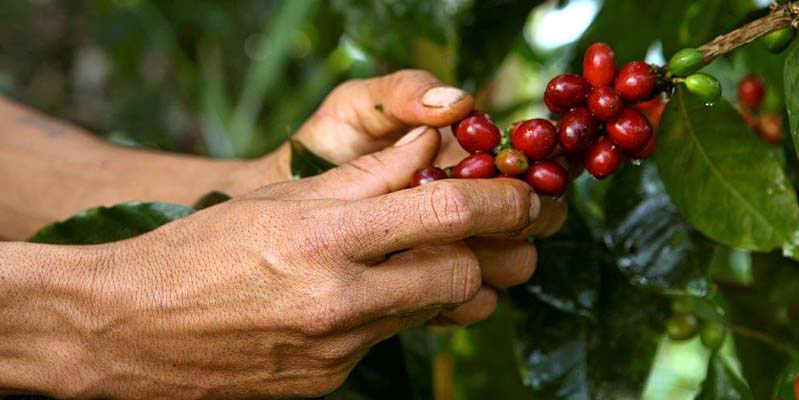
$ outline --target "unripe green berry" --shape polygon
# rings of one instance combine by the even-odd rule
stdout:
[[[671,305],[671,309],[673,314],[689,314],[693,313],[694,309],[693,303],[691,302],[690,298],[686,297],[677,297],[672,301]]]
[[[666,321],[666,332],[670,339],[675,340],[687,340],[694,336],[699,330],[699,323],[695,316],[691,314],[675,314]]]
[[[721,97],[722,89],[720,82],[715,78],[709,75],[701,73],[696,73],[685,78],[684,81],[687,89],[692,93],[698,96],[707,102],[712,102],[717,100]]]
[[[726,336],[726,328],[722,324],[711,321],[706,321],[702,326],[700,332],[700,339],[704,345],[713,350],[719,349],[722,345]]]
[[[687,76],[698,71],[698,70],[702,68],[704,61],[704,55],[699,51],[693,48],[686,48],[677,52],[670,60],[668,64],[669,71],[675,76],[682,77]]]
[[[796,30],[792,27],[786,27],[770,33],[760,38],[770,52],[775,53],[779,53],[786,49],[789,46],[796,36]]]

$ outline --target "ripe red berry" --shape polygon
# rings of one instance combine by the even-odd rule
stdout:
[[[642,150],[652,136],[652,128],[648,120],[638,111],[631,108],[627,108],[622,111],[618,118],[608,123],[606,126],[608,136],[613,143],[623,150],[632,153]]]
[[[551,196],[558,196],[564,193],[568,184],[568,173],[565,168],[553,161],[546,160],[537,162],[528,170],[525,180],[535,189],[536,193]]]
[[[558,115],[562,115],[569,111],[569,109],[567,108],[561,107],[556,105],[552,103],[551,99],[549,98],[545,95],[544,98],[544,102],[546,106],[550,111],[552,113]]]
[[[587,108],[576,108],[568,113],[561,119],[559,127],[559,139],[560,143],[567,152],[574,153],[580,152],[588,147],[595,141],[599,127],[599,123],[591,114]]]
[[[655,127],[659,126],[662,115],[666,105],[666,100],[661,96],[657,96],[652,99],[635,104],[634,108],[641,112],[649,121],[652,126]]]
[[[549,103],[554,107],[561,109],[568,109],[584,105],[591,88],[590,84],[583,77],[573,74],[562,74],[555,77],[548,83],[545,93],[545,103]]]
[[[753,75],[745,76],[739,83],[738,88],[738,95],[741,102],[744,106],[750,109],[756,109],[761,105],[764,99],[766,90],[764,81],[759,76]]]
[[[444,179],[448,178],[448,177],[445,171],[439,168],[431,166],[426,166],[428,167],[423,167],[414,172],[411,178],[409,185],[410,188],[416,187],[425,184],[435,181]]]
[[[608,86],[612,84],[616,71],[616,60],[614,51],[607,43],[595,43],[589,46],[584,55],[583,64],[583,74],[586,80],[595,87]]]
[[[741,115],[745,122],[750,128],[755,129],[757,124],[758,118],[753,114],[749,111],[745,109],[741,109],[743,110],[740,110]]]
[[[765,140],[770,144],[777,145],[781,144],[783,139],[783,119],[780,114],[766,113],[761,116],[756,122],[755,127],[756,132]]]
[[[591,175],[598,179],[602,179],[614,173],[620,166],[623,159],[623,154],[607,137],[603,136],[589,149],[584,158],[584,165]]]
[[[511,134],[511,139],[513,147],[522,151],[532,160],[536,161],[546,158],[555,148],[557,144],[557,131],[554,126],[549,120],[543,119],[532,119],[516,124],[513,128]]]
[[[458,123],[454,131],[455,137],[463,148],[470,153],[491,152],[501,141],[501,132],[486,114],[479,112],[474,112],[466,118]]]
[[[794,382],[794,393],[796,398],[799,399],[799,375],[797,375]]]
[[[638,152],[628,153],[628,155],[631,159],[638,160],[643,160],[649,157],[655,149],[657,145],[657,135],[653,133],[650,138],[646,145],[640,150]]]
[[[500,151],[497,155],[495,161],[496,166],[502,174],[510,176],[516,176],[525,173],[529,167],[529,162],[527,156],[519,149],[508,148]]]
[[[615,79],[614,87],[620,94],[623,99],[627,101],[638,101],[646,99],[651,95],[656,83],[656,78],[650,66],[642,61],[634,61],[623,66],[619,71]]]
[[[482,179],[493,178],[496,174],[494,158],[491,154],[479,153],[468,156],[456,165],[453,172],[453,177],[459,179]]]
[[[613,88],[607,87],[600,87],[594,89],[589,96],[587,101],[588,107],[592,114],[598,119],[605,121],[609,121],[617,117],[623,108],[623,103],[621,97]]]

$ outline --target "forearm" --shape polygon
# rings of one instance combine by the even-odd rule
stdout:
[[[44,225],[64,218],[86,208],[134,200],[145,201],[163,201],[189,205],[211,190],[238,191],[246,181],[248,190],[276,180],[286,174],[269,165],[287,165],[287,153],[281,150],[261,160],[247,162],[234,160],[224,161],[113,146],[92,137],[76,127],[54,120],[0,98],[0,187],[4,188],[0,200],[0,239],[24,239]]]

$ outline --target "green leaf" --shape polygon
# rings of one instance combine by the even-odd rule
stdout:
[[[615,255],[617,266],[628,278],[632,284],[655,289],[664,293],[700,296],[706,293],[708,285],[708,270],[710,250],[708,242],[681,218],[664,189],[654,165],[646,162],[642,167],[627,166],[617,173],[606,195],[606,242]]]
[[[296,140],[290,139],[291,149],[291,167],[292,177],[296,179],[314,176],[322,173],[337,166],[336,164],[315,154],[303,144]]]
[[[783,400],[797,400],[795,393],[795,383],[796,379],[799,379],[799,358],[792,360],[780,374],[777,382],[774,387],[773,398],[779,398]]]
[[[790,128],[793,141],[797,155],[799,155],[799,39],[791,47],[786,57],[784,71],[784,78],[785,98],[790,124]]]
[[[796,243],[799,239],[799,211],[794,190],[787,179],[773,150],[749,130],[733,107],[725,99],[708,106],[683,89],[678,88],[665,110],[661,124],[659,146],[655,156],[663,183],[677,208],[686,220],[702,233],[725,245],[757,251],[768,251],[782,247],[787,256],[799,257]]]
[[[747,384],[740,375],[737,374],[728,363],[725,358],[718,354],[711,358],[706,378],[702,386],[702,390],[696,400],[755,400]]]
[[[230,195],[217,191],[212,191],[203,196],[194,204],[193,208],[196,210],[201,210],[222,203],[231,199]]]
[[[100,207],[84,211],[64,221],[47,226],[31,237],[29,241],[39,243],[83,245],[107,243],[137,236],[155,229],[171,221],[187,216],[194,211],[190,208],[176,204],[153,202],[155,203],[128,202],[109,207]]]

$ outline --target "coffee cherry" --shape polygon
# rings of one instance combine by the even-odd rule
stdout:
[[[630,158],[634,160],[643,160],[649,157],[654,150],[657,146],[657,135],[654,133],[652,133],[649,140],[646,145],[642,149],[637,152],[627,153]]]
[[[467,118],[471,116],[478,116],[486,119],[493,122],[493,120],[490,115],[481,111],[477,110],[473,110],[468,116],[467,114]],[[463,121],[466,119],[459,121],[452,124],[451,127],[453,134],[457,131],[458,127],[462,121]]]
[[[497,155],[494,163],[501,173],[510,176],[517,176],[526,172],[529,167],[528,157],[519,149],[508,148],[500,151]]]
[[[588,82],[595,87],[608,86],[612,84],[616,71],[616,61],[615,54],[611,47],[605,43],[594,43],[588,47],[584,55],[583,64],[583,75]]]
[[[765,96],[765,85],[762,79],[755,75],[750,75],[740,80],[738,87],[738,93],[739,99],[744,106],[750,109],[757,109],[762,103]]]
[[[746,109],[741,109],[740,113],[742,117],[748,126],[753,129],[756,129],[757,121],[758,123],[758,118],[751,112]]]
[[[699,97],[706,102],[713,102],[719,99],[722,93],[722,88],[720,82],[715,78],[709,75],[701,73],[696,73],[685,78],[684,82],[688,91]]]
[[[781,144],[783,139],[783,117],[779,114],[767,113],[760,116],[755,125],[755,131],[765,140],[769,143],[775,145]]]
[[[448,179],[447,173],[443,170],[439,168],[431,166],[427,166],[419,169],[414,172],[411,178],[409,185],[410,188],[416,187],[425,184],[435,181],[444,179]]]
[[[685,340],[694,336],[699,331],[699,325],[695,316],[691,314],[675,314],[666,321],[666,332],[670,339],[675,340]]]
[[[661,96],[657,96],[650,100],[637,103],[633,107],[644,115],[653,127],[657,127],[659,124],[666,105],[666,100]]]
[[[599,127],[598,121],[593,118],[588,108],[576,108],[568,113],[561,119],[559,127],[559,140],[565,151],[572,153],[577,153],[586,149],[595,141]]]
[[[688,297],[677,297],[672,301],[671,306],[671,310],[673,314],[692,314],[694,311],[694,305]]]
[[[723,324],[711,321],[703,323],[700,332],[700,336],[701,342],[711,350],[718,350],[722,345],[726,336],[726,329]]]
[[[546,102],[551,103],[553,107],[560,109],[568,109],[584,105],[591,88],[590,84],[583,77],[573,74],[563,74],[555,77],[547,85],[544,97]]]
[[[526,182],[531,185],[538,194],[553,196],[559,196],[565,192],[568,184],[568,173],[565,168],[553,161],[546,160],[537,162],[529,169],[525,177]]]
[[[670,60],[668,64],[669,71],[675,76],[684,77],[694,73],[703,67],[704,59],[704,54],[693,48],[686,48],[677,52]]]
[[[588,107],[592,114],[598,119],[605,121],[609,121],[617,117],[623,108],[623,103],[620,96],[613,88],[607,87],[600,87],[594,89],[589,96],[587,101]]]
[[[545,95],[544,98],[544,103],[551,113],[558,115],[562,115],[569,111],[569,109],[567,108],[561,107],[553,104],[549,98]]]
[[[628,108],[623,110],[618,118],[608,123],[606,126],[608,137],[620,148],[625,151],[633,153],[637,152],[643,149],[649,141],[652,134],[652,128],[648,120],[638,111],[634,109]]]
[[[799,399],[799,374],[798,374],[795,379],[794,384],[794,390],[795,398]]]
[[[535,161],[544,159],[554,150],[557,144],[557,131],[552,123],[545,119],[533,119],[517,123],[513,128],[511,134],[511,140],[513,147],[520,150],[532,160]]]
[[[769,51],[776,54],[781,52],[789,46],[796,36],[796,30],[792,27],[786,27],[770,33],[762,37],[761,40],[765,45]]]
[[[591,146],[585,155],[584,162],[585,167],[591,175],[598,179],[603,179],[614,173],[620,166],[624,157],[622,153],[606,136],[601,136],[592,147]]]
[[[488,153],[501,143],[501,135],[500,131],[488,117],[483,113],[472,113],[466,118],[458,123],[454,132],[456,138],[461,146],[470,153]]]
[[[629,101],[638,101],[646,99],[651,95],[656,83],[656,78],[650,66],[642,61],[634,61],[623,66],[619,71],[615,80],[614,86],[624,100]]]
[[[469,155],[456,165],[453,172],[453,177],[457,179],[482,179],[493,178],[496,174],[494,158],[491,154],[481,153]]]

